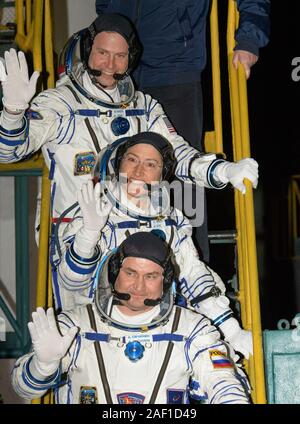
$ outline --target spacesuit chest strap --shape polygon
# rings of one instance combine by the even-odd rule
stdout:
[[[149,404],[154,404],[160,387],[167,368],[172,352],[174,345],[173,341],[169,341],[164,360],[161,368],[158,375],[153,391],[150,399]],[[180,319],[181,313],[181,308],[175,306],[176,310],[172,326],[171,333],[173,333],[177,331]]]
[[[78,95],[73,87],[68,84],[66,84],[65,87],[68,88],[69,91],[71,92],[75,99],[77,103],[82,104],[82,103]]]
[[[114,224],[114,227],[120,229],[127,229],[131,228],[135,229],[139,229],[143,227],[150,228],[158,228],[162,226],[162,222],[166,227],[177,227],[177,225],[176,221],[170,218],[162,219],[153,218],[149,218],[147,221],[137,220],[139,219],[119,222]]]
[[[99,341],[95,341],[94,346],[98,364],[101,380],[103,387],[107,404],[113,404],[110,388],[108,381],[106,372],[102,353]],[[91,327],[97,334],[97,327],[95,317],[92,309],[92,305],[88,303],[87,308],[87,310],[90,322]]]
[[[99,142],[95,133],[89,121],[88,117],[87,116],[84,120],[86,126],[89,133],[91,137],[97,153],[99,153],[101,149],[100,148]],[[67,84],[65,86],[67,87],[74,97],[77,103],[79,103],[81,106],[82,103],[78,95],[73,87]]]

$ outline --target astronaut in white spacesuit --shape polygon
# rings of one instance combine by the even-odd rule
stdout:
[[[162,182],[168,181],[176,165],[172,147],[168,140],[159,134],[151,132],[143,132],[131,137],[120,140],[104,150],[97,166],[96,174],[100,180],[94,188],[92,180],[83,185],[78,197],[80,207],[72,222],[66,227],[62,239],[56,274],[56,288],[60,295],[65,310],[73,309],[75,304],[83,304],[93,300],[97,267],[102,257],[117,247],[131,234],[141,231],[149,231],[166,241],[173,250],[178,268],[180,292],[197,311],[211,319],[213,323],[223,334],[225,338],[237,352],[241,352],[247,359],[252,352],[252,332],[241,329],[229,306],[229,300],[225,295],[225,285],[216,273],[200,260],[192,240],[192,226],[180,210],[170,206],[169,194]]]
[[[174,305],[174,280],[176,276],[172,253],[166,243],[152,233],[139,232],[130,236],[112,253],[106,257],[99,272],[95,299],[93,303],[59,315],[56,323],[52,308],[45,313],[40,307],[32,315],[33,321],[28,324],[33,344],[33,351],[17,360],[12,375],[13,387],[20,396],[30,399],[40,397],[50,388],[54,388],[56,403],[101,403],[172,404],[187,403],[189,395],[213,404],[228,403],[250,403],[248,383],[242,370],[237,368],[230,356],[228,347],[220,340],[218,331],[202,315]]]
[[[243,179],[248,178],[256,187],[258,176],[257,164],[255,160],[248,158],[235,163],[219,162],[215,154],[201,154],[187,143],[173,128],[158,102],[146,94],[135,90],[129,75],[139,58],[141,49],[134,27],[128,19],[118,14],[105,14],[100,16],[88,27],[73,35],[66,45],[61,57],[63,73],[55,89],[47,89],[34,98],[29,109],[29,102],[34,95],[38,73],[34,72],[30,79],[24,54],[11,49],[5,52],[5,65],[0,61],[0,79],[2,83],[4,108],[0,117],[0,163],[15,162],[29,157],[41,147],[48,168],[52,186],[51,194],[52,222],[56,222],[61,213],[76,201],[75,193],[90,177],[95,164],[96,154],[122,135],[130,136],[142,131],[154,131],[165,136],[173,145],[177,161],[176,176],[183,181],[192,181],[205,187],[222,188],[229,182],[236,188],[245,193]],[[64,217],[65,222],[72,220],[74,210]]]

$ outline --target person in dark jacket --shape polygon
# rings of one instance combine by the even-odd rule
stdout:
[[[113,12],[121,13],[129,18],[135,25],[143,47],[143,54],[134,75],[139,90],[148,93],[162,104],[167,115],[178,133],[182,135],[195,149],[202,150],[203,110],[201,79],[201,74],[206,64],[206,22],[209,14],[210,0],[96,0],[96,10],[97,14]],[[247,79],[250,75],[250,68],[258,61],[259,49],[268,43],[269,33],[269,26],[270,0],[237,0],[237,6],[240,14],[239,25],[235,35],[236,44],[233,59],[233,63],[236,68],[239,61],[244,67]],[[209,256],[207,236],[207,225],[206,220],[201,228],[196,228],[195,241],[202,251],[203,259],[208,261]]]

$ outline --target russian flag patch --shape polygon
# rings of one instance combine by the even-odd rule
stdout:
[[[214,368],[216,369],[233,368],[233,365],[231,361],[227,356],[226,354],[219,350],[215,349],[213,350],[209,350],[210,358]]]

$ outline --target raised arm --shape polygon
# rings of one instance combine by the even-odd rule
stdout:
[[[237,162],[230,162],[218,157],[211,153],[207,154],[201,153],[192,147],[175,131],[159,103],[148,95],[144,95],[145,105],[148,118],[148,131],[156,132],[166,137],[172,145],[174,149],[174,153],[177,163],[175,174],[180,180],[187,182],[192,182],[208,188],[222,189],[229,183],[244,194],[246,190],[243,180],[246,178],[252,183],[255,189],[258,182],[258,163],[253,159],[248,157]]]
[[[60,378],[60,369],[61,361],[70,347],[78,330],[77,326],[73,326],[66,331],[65,335],[61,335],[57,327],[53,309],[49,308],[46,313],[43,308],[38,308],[32,315],[32,322],[28,322],[28,326],[32,341],[33,349],[33,353],[28,354],[17,360],[12,375],[12,383],[15,390],[21,397],[32,399],[43,396],[49,388],[53,387]]]
[[[81,212],[82,218],[77,219],[76,228],[75,232],[71,230],[72,235],[68,234],[68,227],[66,230],[66,238],[62,260],[59,266],[59,278],[62,285],[69,290],[82,290],[88,288],[92,282],[91,278],[99,260],[101,255],[100,249],[98,245],[100,238],[102,229],[105,225],[112,207],[104,193],[99,182],[94,187],[91,179],[78,191],[77,197]]]

